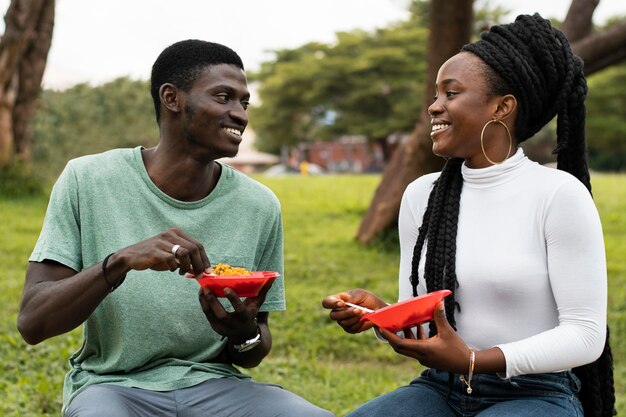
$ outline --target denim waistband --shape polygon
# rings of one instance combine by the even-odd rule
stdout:
[[[473,375],[471,382],[472,391],[468,394],[466,384],[459,379],[460,375],[428,368],[421,375],[410,384],[425,385],[438,392],[442,395],[446,402],[458,415],[473,416],[495,404],[503,404],[516,400],[538,401],[546,406],[557,406],[558,409],[567,410],[567,415],[582,416],[582,408],[578,396],[580,388],[580,380],[570,371],[522,375],[504,379],[495,374],[479,374]],[[514,401],[517,405],[521,403]]]
[[[574,373],[569,370],[547,373],[530,374],[515,376],[508,379],[502,378],[495,374],[475,374],[472,379],[472,386],[480,396],[481,387],[499,385],[504,387],[511,386],[518,388],[525,388],[534,392],[547,392],[545,393],[557,392],[564,393],[568,395],[576,395],[580,391],[581,383]],[[450,375],[452,375],[452,389],[466,390],[466,386],[460,380],[460,374],[451,374],[446,371],[442,371],[434,369],[427,369],[422,376],[432,380],[441,384],[446,383],[449,387]]]

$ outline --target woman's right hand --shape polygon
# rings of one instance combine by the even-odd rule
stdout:
[[[362,322],[360,320],[361,316],[366,313],[364,310],[346,305],[345,302],[349,302],[373,310],[387,306],[385,302],[371,292],[361,289],[355,289],[335,294],[325,297],[322,301],[322,306],[327,309],[331,309],[330,318],[335,321],[348,333],[358,333],[364,331],[373,327],[373,323],[366,320]]]

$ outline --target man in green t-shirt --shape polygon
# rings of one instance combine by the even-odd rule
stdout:
[[[280,203],[267,187],[215,160],[236,155],[246,123],[249,93],[241,59],[234,51],[222,45],[198,40],[185,40],[169,46],[159,56],[152,67],[151,88],[161,142],[153,148],[116,149],[96,155],[80,157],[69,162],[53,188],[42,231],[30,258],[18,320],[19,331],[28,343],[35,344],[83,325],[83,345],[70,358],[70,369],[65,378],[63,412],[64,417],[87,416],[313,416],[328,417],[333,415],[279,386],[254,382],[237,368],[256,367],[271,349],[268,313],[285,309],[283,274],[283,239]],[[277,280],[264,286],[256,297],[241,298],[227,288],[224,298],[198,286],[187,274],[201,275],[218,262],[253,270],[274,271],[282,274]]]

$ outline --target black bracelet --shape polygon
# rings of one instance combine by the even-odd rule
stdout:
[[[106,268],[109,258],[116,252],[113,252],[105,257],[102,263],[102,274],[104,279],[106,283],[110,288],[110,292],[112,292],[120,286],[124,281],[126,277],[126,273],[122,278],[117,284],[113,285],[111,285],[106,275]]]

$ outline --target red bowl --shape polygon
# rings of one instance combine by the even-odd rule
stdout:
[[[387,306],[361,316],[360,321],[370,321],[379,327],[394,332],[406,328],[415,326],[433,319],[434,310],[437,304],[445,297],[452,293],[450,290],[439,290],[430,293],[415,297],[393,304]]]
[[[219,297],[225,297],[224,288],[230,288],[240,297],[252,297],[257,296],[264,284],[270,281],[272,282],[280,275],[278,272],[266,271],[251,271],[251,275],[239,276],[225,276],[204,274],[195,280],[204,288],[208,288],[212,291]]]

